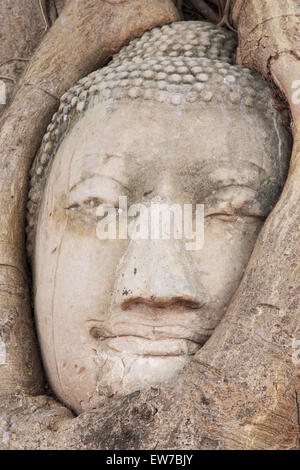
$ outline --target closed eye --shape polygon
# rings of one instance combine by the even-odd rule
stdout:
[[[101,219],[107,216],[110,209],[115,208],[113,209],[118,209],[118,202],[109,202],[103,199],[96,197],[90,197],[85,199],[81,202],[79,201],[73,202],[65,208],[66,210],[79,213],[83,215],[84,214],[88,216],[92,216],[92,217],[97,219]],[[103,207],[103,213],[99,212],[98,208],[100,208]]]
[[[68,210],[77,210],[81,208],[82,207],[91,208],[98,207],[99,205],[104,203],[104,201],[99,198],[95,197],[91,197],[86,199],[81,202],[74,202],[70,204],[70,205],[65,208]]]
[[[252,188],[241,186],[227,186],[229,187],[222,188],[207,198],[204,203],[205,213],[205,218],[213,217],[217,217],[223,220],[234,220],[238,217],[250,217],[254,218],[265,219],[267,214],[262,210],[261,205],[257,199],[257,193]]]
[[[249,220],[253,219],[258,219],[265,220],[265,216],[257,214],[248,214],[238,213],[234,213],[214,212],[216,213],[212,213],[205,216],[205,219],[217,218],[218,219],[227,222],[232,222],[236,221],[242,217],[244,218],[248,218]]]

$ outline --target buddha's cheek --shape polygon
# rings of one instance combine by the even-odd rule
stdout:
[[[202,318],[205,322],[204,326],[207,328],[215,328],[222,317],[240,282],[249,259],[262,224],[258,218],[240,218],[236,221],[232,222],[217,217],[213,217],[205,221],[204,234],[204,245],[201,250],[190,252],[200,272],[201,280],[210,300],[208,308]]]
[[[115,240],[107,241],[102,241],[97,238],[96,231],[93,227],[85,227],[82,231],[74,230],[74,224],[68,222],[65,229],[61,234],[61,242],[53,254],[44,252],[43,261],[44,286],[48,286],[48,292],[39,292],[39,297],[52,306],[48,311],[46,326],[43,311],[43,306],[38,305],[37,312],[40,340],[47,371],[50,378],[51,385],[59,397],[77,411],[81,410],[81,401],[87,403],[96,391],[97,372],[100,366],[97,354],[97,342],[90,333],[91,327],[98,321],[104,320],[109,308],[114,284],[117,265],[124,250],[124,242]],[[53,283],[47,282],[47,257],[52,257],[51,264],[56,266]],[[49,284],[53,286],[52,295],[49,291]],[[49,281],[52,273],[48,272]],[[45,246],[49,246],[49,238]]]

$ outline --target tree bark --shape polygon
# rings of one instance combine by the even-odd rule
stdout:
[[[3,97],[3,90],[1,87],[0,114],[9,103],[15,86],[26,67],[30,58],[46,32],[48,26],[52,25],[62,10],[64,5],[68,0],[0,0],[0,79],[5,85],[5,101]]]
[[[14,86],[27,64],[29,59],[43,36],[45,31],[45,27],[41,13],[36,0],[0,0],[0,79],[5,83],[6,93],[6,104],[8,104]],[[2,99],[0,102],[0,115],[5,106],[5,103],[1,103]]]

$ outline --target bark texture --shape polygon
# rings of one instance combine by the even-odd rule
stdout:
[[[232,19],[233,23],[238,30],[239,39],[239,43],[237,59],[239,63],[242,63],[256,69],[266,77],[264,78],[269,78],[270,70],[270,63],[280,55],[288,53],[299,60],[299,47],[300,43],[299,28],[300,3],[296,0],[277,1],[269,2],[265,0],[256,1],[252,0],[235,0],[232,4]]]
[[[27,64],[29,59],[43,36],[45,31],[45,27],[41,13],[36,0],[0,0],[0,79],[5,83],[6,91],[6,103],[8,105],[12,91],[17,80]],[[4,110],[5,104],[0,104],[0,113]]]
[[[5,92],[6,98],[5,103],[0,104],[0,114],[10,102],[13,90],[20,77],[28,64],[30,58],[43,37],[48,28],[53,24],[68,0],[0,0],[0,80],[5,83]]]

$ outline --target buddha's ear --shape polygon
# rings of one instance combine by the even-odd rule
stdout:
[[[29,168],[51,116],[59,105],[59,99],[68,88],[88,73],[106,63],[111,56],[132,39],[140,36],[147,30],[178,20],[178,13],[171,0],[102,0],[89,0],[83,1],[71,0],[66,3],[61,14],[43,38],[37,50],[33,55],[15,93],[13,101],[1,116],[0,145],[1,163],[0,188],[0,224],[1,228],[0,259],[0,312],[7,312],[10,328],[5,337],[5,346],[1,343],[1,357],[5,348],[6,363],[0,367],[0,396],[19,390],[28,393],[40,393],[42,389],[42,377],[31,317],[25,265],[24,232],[24,215],[27,197],[27,185]],[[31,2],[37,7],[37,1]],[[27,28],[24,33],[27,38]],[[19,16],[11,12],[14,17]]]

